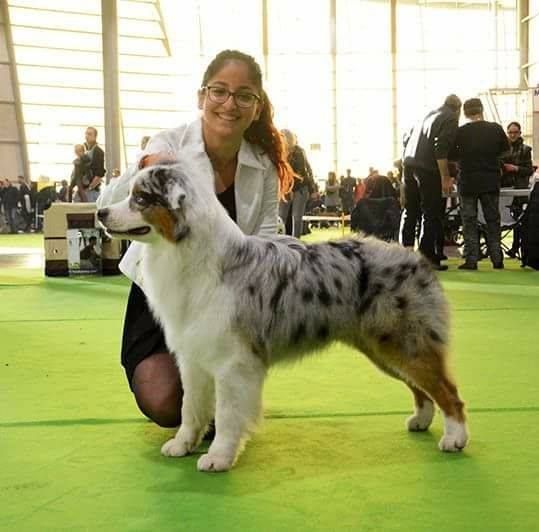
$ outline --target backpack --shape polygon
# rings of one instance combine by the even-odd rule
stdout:
[[[521,246],[522,260],[522,266],[528,266],[539,271],[539,182],[536,182],[530,194],[530,199],[523,218]]]

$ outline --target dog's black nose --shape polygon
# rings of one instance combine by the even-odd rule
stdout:
[[[97,218],[102,222],[107,218],[109,211],[107,208],[102,208],[104,209],[99,209],[97,212]]]

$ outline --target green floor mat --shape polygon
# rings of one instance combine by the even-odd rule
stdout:
[[[265,390],[265,421],[231,473],[213,475],[196,472],[197,455],[181,459],[163,458],[158,449],[175,432],[149,423],[139,414],[118,361],[121,330],[128,283],[124,278],[84,277],[46,280],[38,270],[1,270],[0,276],[0,530],[19,531],[67,530],[252,531],[338,530],[423,532],[444,531],[506,531],[529,532],[538,529],[539,511],[537,501],[539,418],[539,370],[536,335],[539,318],[539,279],[535,272],[520,269],[515,261],[508,261],[506,271],[492,271],[485,262],[478,272],[456,272],[456,261],[450,261],[451,270],[440,274],[452,307],[452,366],[469,409],[471,443],[460,455],[442,454],[436,447],[442,432],[442,419],[438,413],[429,432],[414,435],[405,431],[404,420],[411,413],[412,399],[405,386],[379,373],[364,357],[337,343],[326,352],[291,366],[272,368]]]

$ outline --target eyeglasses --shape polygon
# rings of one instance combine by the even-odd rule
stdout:
[[[232,96],[237,106],[246,109],[252,107],[256,102],[261,100],[261,98],[255,94],[247,91],[243,91],[233,92],[223,87],[217,86],[203,86],[202,89],[206,90],[209,98],[212,102],[219,104],[223,104],[228,101],[229,97]]]
[[[519,130],[508,130],[508,134],[519,134],[522,132]]]

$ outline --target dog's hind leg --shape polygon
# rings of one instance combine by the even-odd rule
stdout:
[[[434,348],[429,353],[421,354],[411,359],[404,359],[400,367],[400,371],[411,384],[432,398],[438,405],[443,413],[445,430],[442,438],[439,443],[440,450],[450,452],[461,451],[467,444],[469,437],[467,429],[463,402],[460,398],[456,387],[450,378],[445,367],[444,354],[438,349]]]
[[[201,442],[213,415],[215,402],[212,378],[209,374],[196,366],[184,363],[180,365],[184,392],[182,408],[182,423],[176,435],[162,446],[161,453],[166,456],[179,457],[184,456],[194,451]]]
[[[227,363],[227,367],[219,371],[215,384],[216,394],[216,410],[215,423],[216,435],[207,453],[200,458],[197,465],[199,470],[215,472],[229,470],[234,464],[248,435],[255,427],[260,418],[262,407],[262,392],[266,369],[262,361],[255,355],[247,351],[240,356],[235,358]]]
[[[392,377],[405,383],[412,392],[414,396],[415,407],[414,414],[407,418],[406,423],[406,428],[411,432],[425,431],[430,427],[435,413],[434,404],[431,398],[421,390],[406,380],[405,376],[391,366],[387,361],[383,361],[384,357],[382,354],[376,355],[374,351],[366,349],[363,345],[361,350],[381,371]]]

